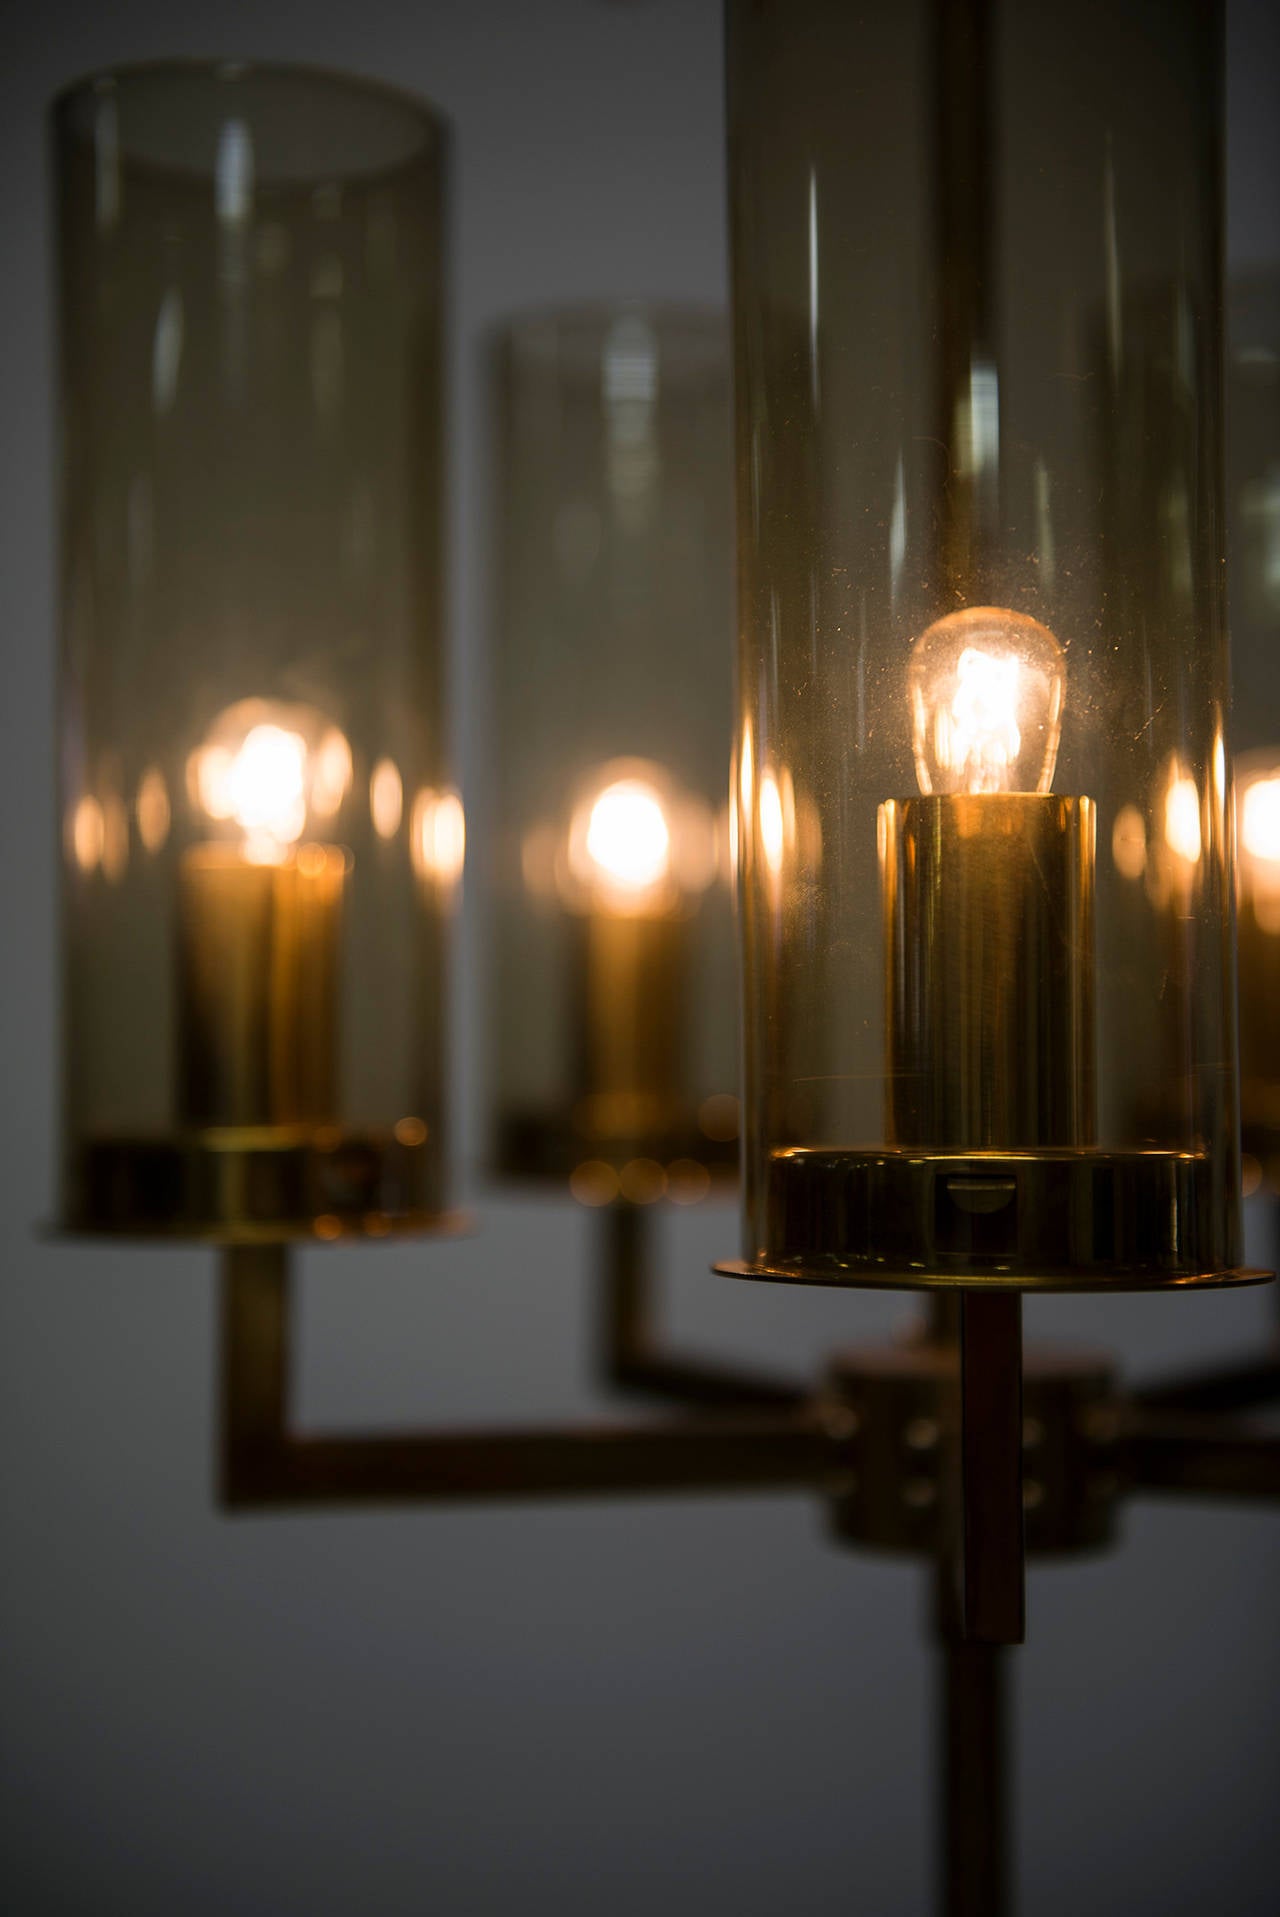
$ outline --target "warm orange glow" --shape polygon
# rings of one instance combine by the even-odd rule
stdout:
[[[85,873],[91,872],[99,863],[104,849],[105,827],[102,809],[98,801],[90,795],[85,795],[77,803],[72,814],[70,836],[72,854],[78,867]]]
[[[1248,784],[1242,795],[1240,822],[1240,845],[1244,861],[1280,862],[1280,773]]]
[[[1112,831],[1112,853],[1115,866],[1123,877],[1133,880],[1142,878],[1147,866],[1147,847],[1146,824],[1142,813],[1135,805],[1127,804],[1117,814]]]
[[[552,860],[556,887],[563,901],[575,910],[603,910],[620,914],[650,916],[676,910],[682,900],[695,898],[714,882],[720,862],[715,818],[709,805],[697,795],[682,792],[660,765],[641,759],[618,759],[603,765],[580,791],[570,816],[568,831],[556,834]],[[526,882],[533,889],[547,862],[548,846],[536,832],[525,841],[524,862]]]
[[[388,840],[394,837],[400,825],[403,808],[403,789],[400,774],[394,762],[388,758],[383,758],[374,766],[370,780],[370,810],[373,826],[379,837]]]
[[[760,781],[759,808],[760,843],[767,870],[775,877],[781,872],[785,848],[785,825],[781,795],[777,781],[771,772],[765,772]]]
[[[1180,775],[1175,771],[1167,791],[1165,802],[1164,834],[1167,845],[1176,855],[1191,865],[1199,860],[1202,849],[1199,792],[1194,779]]]
[[[671,1162],[666,1169],[666,1194],[676,1205],[692,1205],[700,1202],[709,1194],[711,1183],[710,1173],[707,1168],[696,1160],[685,1158],[680,1158]]]
[[[625,892],[645,892],[656,886],[667,876],[670,862],[670,832],[660,797],[653,787],[639,779],[622,779],[610,785],[593,801],[585,838],[586,853],[598,876],[607,886]]]
[[[146,851],[153,854],[161,850],[168,836],[171,819],[168,791],[163,774],[158,766],[151,766],[143,774],[139,783],[135,809],[139,836]]]
[[[324,734],[311,759],[310,809],[318,819],[329,819],[337,814],[351,782],[353,768],[350,747],[343,733],[335,727],[330,727]]]
[[[246,834],[247,848],[267,860],[271,849],[297,841],[305,826],[307,754],[305,741],[300,734],[273,724],[254,726],[231,759],[225,773],[225,796],[229,814]]]
[[[102,872],[109,883],[116,884],[122,880],[127,869],[129,854],[129,831],[127,810],[120,794],[113,792],[107,795],[102,804],[103,842],[101,857]]]
[[[309,818],[330,819],[339,809],[352,775],[351,751],[344,735],[313,708],[248,699],[221,712],[188,766],[188,785],[195,803],[213,820],[231,822],[242,831],[244,856],[257,863],[278,863],[303,834]]]
[[[451,888],[460,879],[464,868],[466,835],[464,810],[459,796],[453,791],[438,793],[426,787],[415,798],[410,825],[411,855],[415,869],[424,877]]]
[[[575,1167],[569,1178],[570,1192],[577,1202],[586,1206],[597,1207],[611,1203],[618,1196],[619,1186],[617,1174],[609,1164],[602,1160],[585,1160]]]
[[[1280,755],[1269,749],[1245,755],[1236,765],[1238,841],[1238,872],[1242,896],[1251,904],[1253,921],[1268,936],[1280,935]],[[1247,921],[1242,920],[1242,936]]]
[[[1062,651],[1053,634],[1036,620],[1006,609],[970,608],[935,621],[915,644],[908,674],[916,771],[922,793],[1047,792],[1051,787],[1059,742],[1065,673]]]

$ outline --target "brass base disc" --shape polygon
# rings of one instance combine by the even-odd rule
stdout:
[[[465,1230],[467,1218],[441,1203],[439,1158],[421,1120],[384,1130],[319,1127],[210,1128],[149,1137],[94,1136],[73,1143],[58,1230],[63,1235],[194,1241],[225,1245],[329,1241],[443,1233]]]
[[[839,1286],[902,1289],[958,1288],[1056,1292],[1141,1290],[1252,1284],[1272,1275],[1231,1264],[1220,1167],[1205,1154],[1053,1148],[1034,1152],[930,1152],[899,1147],[865,1151],[799,1147],[774,1153],[766,1170],[764,1248],[758,1258],[716,1266],[730,1275]]]
[[[760,1261],[717,1260],[710,1269],[720,1275],[764,1281],[859,1289],[911,1291],[952,1290],[992,1290],[1045,1293],[1086,1292],[1134,1293],[1180,1289],[1238,1287],[1271,1283],[1276,1273],[1267,1270],[1239,1267],[1212,1272],[1166,1275],[1146,1273],[1075,1276],[1062,1274],[1025,1276],[1011,1273],[959,1276],[946,1272],[831,1269],[811,1269]]]
[[[651,1160],[666,1167],[687,1160],[702,1167],[714,1181],[736,1179],[739,1161],[738,1137],[712,1138],[691,1117],[660,1130],[622,1134],[593,1129],[589,1124],[576,1122],[572,1112],[547,1108],[508,1112],[502,1116],[496,1131],[492,1163],[494,1176],[515,1182],[542,1182],[564,1186],[583,1163],[602,1162],[619,1171],[636,1159]]]

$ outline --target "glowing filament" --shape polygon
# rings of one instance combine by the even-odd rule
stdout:
[[[908,672],[917,776],[923,793],[1047,792],[1051,785],[1059,742],[1065,671],[1061,648],[1051,632],[1035,620],[1006,609],[970,608],[936,621],[915,644]]]
[[[939,763],[956,774],[971,792],[1007,790],[1010,768],[1016,761],[1022,741],[1017,722],[1020,665],[1015,657],[998,657],[967,647],[958,661],[956,690],[949,703],[940,707],[935,720],[935,747]]]

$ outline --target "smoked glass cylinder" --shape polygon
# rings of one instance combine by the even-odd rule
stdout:
[[[1245,275],[1231,284],[1228,311],[1227,442],[1228,584],[1237,744],[1247,748],[1235,761],[1238,886],[1237,921],[1242,1127],[1246,1192],[1265,1180],[1272,1191],[1280,1190],[1280,747],[1274,743],[1280,731],[1280,271]]]
[[[739,719],[735,781],[745,985],[745,1264],[756,1273],[826,1282],[1071,1287],[1228,1281],[1241,1255],[1221,493],[1221,21],[1202,0],[1084,0],[1072,9],[954,0],[847,9],[816,0],[730,0],[728,48],[737,432]]]
[[[492,692],[494,802],[490,1051],[495,1166],[505,1176],[558,1182],[585,1203],[702,1197],[716,1172],[734,1167],[737,1153],[737,1043],[726,798],[732,727],[731,474],[727,327],[720,317],[695,310],[627,307],[536,313],[506,328],[495,353],[497,584]]]
[[[428,1225],[444,1206],[442,1019],[446,928],[461,858],[462,810],[447,784],[442,706],[441,375],[444,128],[429,106],[379,87],[299,69],[188,63],[104,73],[61,94],[52,109],[60,334],[61,594],[60,782],[64,939],[64,1224],[74,1230],[246,1239],[388,1231]]]

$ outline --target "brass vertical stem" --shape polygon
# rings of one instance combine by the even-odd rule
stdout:
[[[1005,1662],[1007,1655],[999,1646],[951,1641],[942,1649],[941,1710],[943,1737],[939,1911],[942,1917],[1007,1917],[1012,1908],[1008,1820],[1008,1703],[1005,1692]]]
[[[654,1332],[651,1290],[649,1282],[649,1208],[616,1202],[601,1209],[600,1222],[603,1237],[598,1327],[600,1367],[605,1378],[615,1379],[627,1372],[629,1363],[650,1350]]]
[[[222,1327],[221,1380],[222,1402],[221,1489],[224,1500],[234,1500],[238,1485],[283,1444],[287,1430],[289,1374],[289,1281],[287,1245],[275,1244],[227,1246],[222,1253]]]
[[[1025,1573],[1022,1490],[1022,1380],[1021,1295],[1015,1292],[965,1290],[960,1294],[961,1480],[964,1638],[988,1644],[1021,1643],[1025,1634]]]

